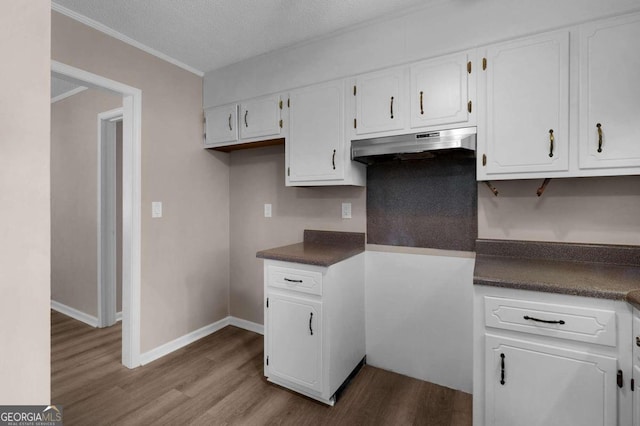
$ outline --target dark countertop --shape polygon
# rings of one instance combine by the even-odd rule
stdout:
[[[629,247],[575,244],[543,243],[534,243],[531,251],[527,251],[526,242],[501,242],[489,240],[478,240],[473,284],[592,297],[627,301],[640,309],[640,266],[637,262],[640,247]],[[592,259],[607,259],[607,262],[587,261]],[[610,253],[619,253],[617,258],[612,257]]]
[[[304,241],[300,243],[279,247],[260,251],[255,255],[259,258],[327,267],[365,251],[365,233],[340,232],[304,230]]]

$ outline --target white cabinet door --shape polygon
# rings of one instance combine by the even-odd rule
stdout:
[[[580,39],[580,74],[581,78],[580,107],[580,131],[579,162],[582,169],[597,168],[640,167],[640,81],[638,77],[640,70],[640,48],[637,43],[640,38],[640,15],[636,15],[586,25],[581,28]]]
[[[404,91],[404,69],[392,69],[356,77],[354,91],[356,105],[356,113],[355,134],[360,135],[386,131],[400,130],[404,129],[406,116]]]
[[[639,389],[640,383],[640,364],[633,366],[633,377],[635,382],[634,387],[635,389],[633,393],[633,426],[640,426],[640,387]]]
[[[416,128],[454,123],[462,123],[467,122],[469,117],[468,104],[468,78],[467,65],[468,59],[467,54],[463,53],[427,61],[412,66],[410,70],[411,78],[411,127]]]
[[[269,292],[268,296],[267,321],[269,369],[271,375],[276,376],[298,385],[318,392],[322,392],[322,303],[301,297],[286,296]]]
[[[280,95],[273,95],[241,103],[240,106],[240,135],[241,139],[248,139],[262,137],[276,137],[280,135],[281,131],[281,109],[282,107]]]
[[[232,104],[213,108],[205,110],[205,121],[206,125],[205,138],[205,147],[225,145],[238,141],[237,104]]]
[[[569,31],[561,31],[553,33],[492,46],[486,49],[486,69],[483,73],[485,96],[485,127],[479,130],[479,145],[478,158],[478,178],[508,178],[509,173],[516,179],[519,173],[553,172],[568,171],[569,163],[568,113],[569,107]]]
[[[587,352],[569,350],[549,345],[536,344],[528,341],[486,335],[485,399],[485,424],[495,426],[564,426],[569,425],[592,426],[609,426],[617,424],[617,389],[616,385],[617,359]]]
[[[345,162],[344,141],[345,128],[344,123],[344,85],[342,81],[338,81],[304,88],[291,92],[290,97],[290,116],[288,164],[289,182],[323,181],[343,179]]]

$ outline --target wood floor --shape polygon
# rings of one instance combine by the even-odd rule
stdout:
[[[64,425],[218,425],[227,424],[250,425],[417,425],[449,426],[471,425],[471,395],[368,366],[364,367],[345,390],[335,407],[329,407],[266,382],[262,373],[263,336],[230,326],[154,362],[134,370],[127,369],[120,364],[121,340],[121,324],[105,329],[96,329],[56,312],[52,312],[52,403],[64,405]]]

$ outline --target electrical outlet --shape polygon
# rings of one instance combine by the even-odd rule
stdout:
[[[342,203],[342,218],[345,219],[351,219],[352,217],[352,204],[350,203]]]
[[[162,202],[152,202],[152,218],[161,218],[162,216]]]
[[[272,217],[272,204],[264,204],[264,216],[265,218],[269,218]]]

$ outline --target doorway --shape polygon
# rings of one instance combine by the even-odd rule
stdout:
[[[122,127],[122,309],[122,364],[129,368],[134,368],[140,365],[140,294],[141,244],[141,118],[142,92],[138,89],[52,60],[52,76],[81,86],[105,91],[122,97],[122,107],[120,111],[109,111],[98,116],[98,141],[107,141],[110,130],[109,124],[102,125],[103,121],[109,121],[115,118],[121,117]],[[99,217],[98,272],[98,282],[105,281],[115,283],[113,269],[106,264],[102,267],[103,262],[115,262],[115,228],[108,225],[116,218],[110,219],[104,208],[115,209],[115,183],[112,194],[103,195],[114,199],[112,201],[100,195],[98,213]],[[115,320],[115,285],[98,288],[98,324],[103,325]],[[99,193],[103,193],[102,186],[109,180],[101,176],[108,173],[109,166],[101,166],[103,160],[107,161],[110,155],[104,155],[99,162]],[[100,153],[104,147],[98,146]],[[103,252],[108,257],[104,260]],[[105,224],[100,222],[103,217]]]

